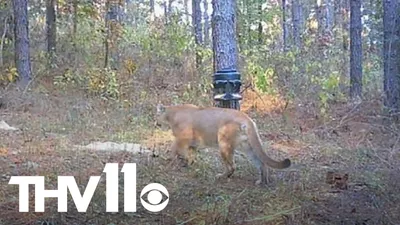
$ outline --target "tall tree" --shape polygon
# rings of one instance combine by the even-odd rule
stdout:
[[[47,48],[49,59],[50,66],[54,64],[55,63],[56,43],[56,23],[55,0],[46,0],[46,20],[47,40]]]
[[[124,21],[126,24],[132,25],[137,22],[134,18],[135,10],[135,5],[133,0],[125,0],[125,4]],[[148,3],[151,5],[151,2]]]
[[[203,6],[204,10],[203,14],[204,20],[204,44],[205,46],[209,46],[210,42],[210,24],[208,10],[208,0],[203,0]]]
[[[30,47],[29,34],[28,9],[28,0],[12,0],[14,15],[14,23],[15,45],[15,60],[17,71],[19,75],[19,85],[24,86],[28,85],[28,84],[32,78],[31,73]]]
[[[150,13],[154,13],[155,9],[155,1],[154,0],[150,0],[149,2],[150,8]]]
[[[325,0],[325,4],[326,18],[326,22],[325,33],[327,33],[330,35],[334,34],[331,32],[333,31],[335,11],[334,4],[334,0]]]
[[[263,19],[262,14],[263,14],[262,7],[262,3],[260,0],[256,3],[258,3],[258,9],[257,7],[258,13],[258,44],[260,44],[260,46],[263,42],[263,28],[262,23]]]
[[[213,9],[212,18],[213,42],[214,64],[214,72],[219,70],[230,69],[237,70],[237,54],[236,31],[236,21],[235,2],[230,0],[212,0]]]
[[[342,31],[343,49],[345,51],[347,51],[349,46],[348,41],[349,20],[349,1],[345,0],[341,0],[342,21]]]
[[[282,0],[282,19],[283,41],[283,45],[284,51],[288,50],[288,35],[289,31],[288,30],[288,26],[286,16],[286,9],[287,5],[286,0]]]
[[[252,7],[251,0],[245,0],[244,4],[245,4],[246,11],[246,15],[248,16],[246,24],[247,28],[247,33],[246,37],[247,41],[247,46],[252,46],[253,44],[253,39],[251,34],[252,20],[253,22],[252,15],[253,10]]]
[[[292,12],[293,30],[293,34],[294,44],[297,48],[301,48],[301,42],[302,24],[302,6],[299,0],[293,0],[292,3]]]
[[[361,34],[362,30],[361,13],[361,0],[351,0],[350,3],[350,97],[355,100],[361,99],[362,91],[362,63],[363,59],[362,48],[362,38]]]
[[[120,8],[122,4],[122,0],[107,0],[106,5],[107,11],[106,16],[106,20],[107,36],[105,42],[106,49],[105,66],[106,67],[110,66],[113,69],[117,69],[119,60],[118,57],[118,43],[120,35],[121,29],[120,25],[121,12]]]
[[[169,21],[168,16],[168,7],[167,2],[166,0],[162,2],[161,5],[163,8],[164,12],[164,16],[165,24],[168,24]]]
[[[189,13],[188,4],[188,0],[184,0],[184,11],[186,20],[189,24],[190,20]]]
[[[13,41],[14,36],[13,29],[14,28],[12,12],[12,8],[11,5],[6,5],[4,9],[0,12],[1,14],[0,19],[5,22],[4,23],[0,28],[1,39],[0,46],[0,68],[4,65],[11,65],[14,60],[12,56],[14,39]]]
[[[316,0],[315,4],[316,17],[318,24],[317,38],[318,37],[324,36],[323,35],[325,28],[326,24],[324,22],[325,14],[324,5],[322,1],[323,0]]]
[[[172,5],[173,5],[174,0],[168,0],[168,17],[171,17],[173,9]]]
[[[202,39],[202,22],[201,24],[202,17],[201,8],[200,6],[201,0],[192,0],[192,22],[195,39],[195,42],[197,47],[202,45],[203,40]],[[197,50],[196,51],[196,66],[197,68],[200,66],[201,62],[201,56]]]
[[[391,0],[383,0],[384,16],[383,15],[384,34],[384,87],[385,97],[384,102],[385,106],[389,108],[389,111],[398,113],[400,110],[400,43],[400,5],[399,1]]]

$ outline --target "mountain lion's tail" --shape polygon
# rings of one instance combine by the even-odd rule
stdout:
[[[247,126],[248,141],[252,150],[259,159],[261,161],[265,164],[273,168],[280,169],[284,169],[290,167],[291,163],[292,162],[288,159],[284,159],[283,161],[276,161],[267,156],[267,155],[263,150],[263,149],[257,129],[257,128],[253,121],[250,120]]]

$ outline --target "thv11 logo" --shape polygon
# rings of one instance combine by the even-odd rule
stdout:
[[[91,176],[83,195],[81,195],[74,176],[58,176],[58,190],[45,190],[45,178],[42,176],[11,176],[9,183],[19,185],[19,212],[29,212],[29,185],[35,185],[35,212],[44,212],[44,208],[45,198],[49,198],[53,197],[58,199],[58,212],[67,212],[67,195],[69,190],[78,212],[86,212],[95,191],[100,180],[101,176]],[[150,183],[142,189],[140,196],[142,206],[149,211],[154,212],[158,212],[164,209],[167,205],[169,201],[169,194],[166,188],[162,185],[158,183]],[[119,178],[118,163],[107,163],[103,171],[106,175],[106,212],[118,212],[119,182]],[[124,173],[124,212],[136,212],[136,163],[127,163],[123,165],[121,172]],[[141,198],[148,192],[148,203]],[[162,192],[167,198],[165,202],[161,203],[163,197]]]

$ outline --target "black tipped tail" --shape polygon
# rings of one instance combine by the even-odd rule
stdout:
[[[281,169],[283,169],[287,168],[291,166],[291,162],[290,159],[286,158],[288,159],[286,159],[282,161],[282,165]]]

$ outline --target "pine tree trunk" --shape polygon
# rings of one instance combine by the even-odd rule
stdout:
[[[361,15],[361,0],[351,0],[350,7],[351,10],[350,15],[350,97],[354,100],[360,100],[362,95],[362,61],[363,57],[362,52],[362,39],[361,34],[362,30]]]
[[[317,38],[321,37],[323,35],[325,27],[324,19],[325,15],[324,11],[324,4],[323,6],[322,1],[320,2],[317,0],[316,3],[315,7],[316,13],[316,17],[318,24]]]
[[[202,26],[201,19],[202,21],[201,15],[202,15],[200,6],[201,0],[192,0],[192,22],[195,39],[196,46],[201,46],[203,41],[202,38]],[[201,64],[202,59],[197,49],[196,50],[196,68],[199,68]]]
[[[14,13],[14,20],[15,50],[15,60],[17,71],[19,75],[19,80],[18,82],[20,86],[24,87],[29,84],[30,80],[32,79],[31,72],[30,48],[29,33],[28,10],[28,0],[14,0],[12,1]]]
[[[388,107],[390,112],[398,113],[400,110],[400,42],[400,4],[398,1],[388,0],[383,0],[384,12],[383,22],[384,26],[384,88],[385,96],[384,103],[386,107]]]
[[[47,48],[49,59],[49,63],[51,67],[55,62],[56,44],[56,21],[55,4],[55,0],[46,0],[46,19],[47,39]]]
[[[208,0],[203,0],[204,14],[203,13],[204,21],[204,44],[205,46],[209,46],[210,44],[210,24],[208,12]]]
[[[120,33],[120,2],[117,0],[107,0],[106,26],[107,32],[106,44],[106,48],[105,67],[109,66],[113,69],[117,69],[119,65],[118,48],[118,44]]]
[[[284,51],[287,51],[288,49],[288,27],[286,17],[286,0],[282,0],[282,21],[283,39],[283,47]]]
[[[188,5],[188,1],[190,0],[184,0],[184,9],[186,20],[189,24],[190,23],[190,19]],[[155,0],[151,0],[153,1]]]
[[[325,0],[326,2],[325,6],[326,8],[326,27],[325,32],[326,32],[331,36],[333,35],[332,30],[333,32],[335,10],[334,9],[334,4],[333,0]]]
[[[227,0],[213,0],[212,28],[213,32],[213,40],[214,62],[214,72],[219,70],[228,69],[237,69],[237,56],[236,33],[236,27],[235,6],[233,1]]]
[[[261,45],[262,45],[263,41],[263,34],[262,17],[262,4],[261,0],[258,0],[258,21],[259,19],[258,26],[258,44]]]
[[[294,44],[299,50],[301,47],[301,37],[300,35],[302,31],[302,23],[301,19],[302,17],[302,13],[301,9],[302,7],[299,1],[300,0],[293,0],[292,3],[292,11],[293,29],[293,34]]]

